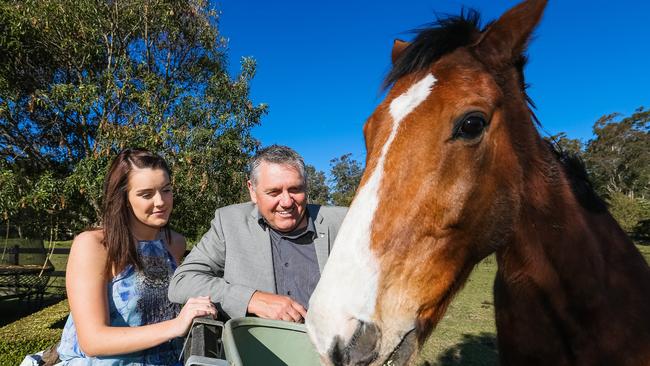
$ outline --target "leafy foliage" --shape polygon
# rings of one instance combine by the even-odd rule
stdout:
[[[619,119],[620,115],[614,114],[601,117],[595,124],[593,128],[595,138],[588,142],[585,152],[585,159],[593,180],[601,195],[607,197],[616,192],[635,195],[641,197],[650,197],[650,111],[640,108],[629,117]]]
[[[581,141],[577,139],[572,139],[567,136],[565,132],[561,132],[544,139],[550,142],[557,146],[561,151],[570,153],[574,155],[581,155],[583,147],[583,145]]]
[[[218,32],[216,11],[203,0],[131,0],[116,2],[99,2],[88,0],[29,0],[3,2],[0,8],[0,157],[3,165],[23,180],[30,192],[20,192],[21,202],[41,217],[56,216],[67,217],[68,229],[74,232],[98,222],[102,179],[113,154],[125,147],[141,147],[157,152],[167,159],[173,172],[176,205],[173,222],[176,228],[190,237],[198,236],[205,228],[214,208],[237,201],[245,181],[245,163],[258,144],[250,132],[267,110],[265,104],[253,105],[249,99],[249,84],[255,73],[255,62],[249,58],[242,59],[240,74],[232,77],[226,71],[225,39]]]
[[[638,239],[645,240],[646,243],[650,242],[650,218],[647,218],[640,220],[637,224],[634,229],[634,232]],[[646,215],[646,217],[650,217],[650,215]]]
[[[352,158],[352,154],[347,153],[330,161],[331,171],[331,181],[333,186],[332,199],[333,204],[340,206],[349,206],[351,203],[361,179],[364,170],[362,166],[359,162]]]
[[[325,205],[329,203],[330,199],[329,187],[327,186],[324,172],[315,170],[317,169],[314,166],[307,164],[305,168],[307,177],[307,185],[309,202],[322,205]]]
[[[621,119],[619,114],[606,115],[600,118],[594,125],[593,129],[595,137],[587,143],[583,156],[595,187],[600,195],[606,198],[609,205],[609,210],[621,225],[625,231],[640,236],[645,236],[649,234],[648,225],[643,223],[650,220],[650,112],[641,107],[630,116]]]
[[[14,215],[18,208],[19,195],[17,178],[14,172],[8,169],[2,169],[0,172],[0,215],[4,220],[8,220],[10,216]]]
[[[646,220],[650,217],[650,200],[637,197],[619,192],[614,192],[609,195],[608,201],[610,214],[611,213],[625,231],[630,233],[640,229],[639,225],[641,221]]]

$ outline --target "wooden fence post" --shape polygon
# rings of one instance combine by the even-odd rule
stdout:
[[[13,249],[14,255],[14,259],[13,263],[14,265],[18,265],[19,263],[19,245],[15,245]]]

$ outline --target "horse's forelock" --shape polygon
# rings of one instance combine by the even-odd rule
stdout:
[[[384,90],[390,87],[401,78],[409,74],[422,71],[441,58],[459,48],[476,44],[484,33],[494,22],[491,22],[482,27],[480,13],[473,9],[462,9],[460,15],[442,15],[434,22],[423,28],[415,29],[411,32],[417,34],[416,38],[408,45],[395,61],[383,83]],[[528,59],[526,53],[518,55],[511,66],[515,68],[520,82],[520,88],[529,107],[529,112],[532,119],[538,126],[543,127],[534,112],[535,104],[526,91],[530,85],[525,82],[524,69]]]
[[[384,82],[384,88],[388,88],[405,75],[423,70],[443,56],[461,47],[470,45],[476,42],[481,33],[479,12],[472,9],[467,10],[463,9],[460,15],[445,15],[439,18],[427,27],[413,30],[417,35],[415,39],[400,55],[395,61],[393,67],[388,74]]]

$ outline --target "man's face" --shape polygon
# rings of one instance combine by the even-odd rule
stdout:
[[[256,203],[260,212],[270,226],[274,229],[281,232],[288,232],[297,228],[302,224],[306,209],[306,194],[303,179],[298,170],[291,166],[279,164],[269,163],[263,160],[258,169],[257,183],[255,187],[249,180],[248,185],[250,195],[252,202]]]

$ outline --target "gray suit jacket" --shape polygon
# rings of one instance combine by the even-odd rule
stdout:
[[[258,207],[251,202],[218,208],[210,228],[177,269],[170,283],[168,296],[172,302],[185,303],[190,297],[207,296],[231,318],[245,316],[249,301],[253,293],[258,290],[275,294],[276,289],[269,232],[258,221]],[[317,233],[314,242],[319,266],[322,271],[341,223],[348,208],[308,205],[307,210],[313,220]]]

